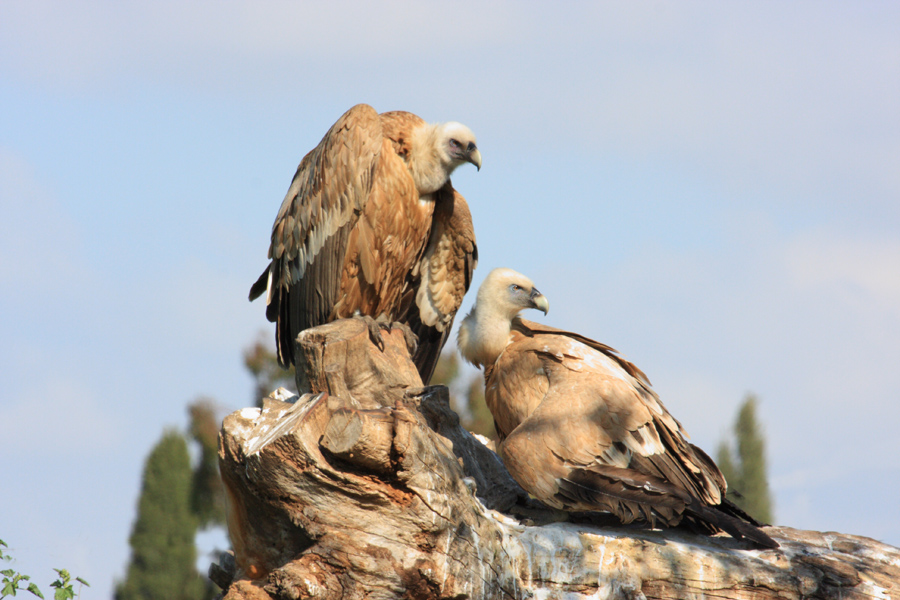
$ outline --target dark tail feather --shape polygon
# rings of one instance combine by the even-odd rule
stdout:
[[[728,507],[718,506],[711,507],[703,505],[698,500],[688,505],[685,512],[726,532],[738,539],[745,538],[762,548],[773,549],[780,545],[759,528],[759,524],[730,502]],[[735,515],[728,513],[734,508],[737,514],[745,515],[747,521]]]
[[[252,286],[249,293],[249,301],[253,301],[267,291],[269,270],[271,266],[264,270],[258,279]]]
[[[751,516],[742,509],[728,499],[723,499],[722,503],[716,508],[730,515],[743,520],[757,527],[767,526],[769,524],[760,522]]]
[[[557,479],[559,490],[556,497],[566,505],[592,505],[598,510],[608,511],[619,517],[623,523],[629,523],[639,516],[638,511],[653,525],[656,519],[670,527],[683,523],[699,533],[713,534],[723,530],[738,540],[745,538],[762,548],[776,549],[780,545],[760,529],[759,524],[740,509],[727,501],[722,505],[708,506],[667,481],[635,471],[606,465],[593,465],[588,469],[573,469],[566,478]]]
[[[415,293],[410,293],[401,300],[401,305],[406,307],[395,316],[395,320],[406,324],[417,338],[418,342],[415,354],[411,357],[419,373],[424,385],[429,385],[436,366],[453,325],[452,318],[442,333],[435,327],[423,324],[415,298]]]
[[[291,365],[295,364],[294,351],[294,339],[291,335],[292,328],[291,321],[291,302],[289,298],[285,299],[281,298],[281,290],[274,294],[272,303],[267,308],[267,320],[276,322],[276,339],[277,355],[279,364],[282,368],[289,369]]]
[[[411,330],[418,336],[418,346],[413,360],[424,384],[428,386],[452,326],[452,320],[443,333],[434,328],[419,323],[415,326],[410,326]]]

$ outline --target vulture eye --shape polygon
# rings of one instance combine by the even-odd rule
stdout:
[[[515,284],[511,284],[510,287],[510,288],[513,292],[517,292],[521,290],[521,288],[519,285]]]
[[[450,139],[450,143],[451,147],[455,148],[459,148],[460,146],[460,142],[455,139]]]

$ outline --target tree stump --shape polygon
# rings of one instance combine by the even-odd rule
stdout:
[[[509,476],[498,456],[460,426],[443,385],[423,388],[400,331],[385,332],[383,352],[370,342],[364,323],[352,318],[303,332],[298,339],[298,369],[311,392],[298,398],[280,390],[265,400],[262,409],[246,408],[225,418],[220,435],[220,468],[229,501],[228,522],[233,551],[210,569],[210,577],[224,589],[225,600],[400,598],[662,598],[791,599],[900,598],[900,550],[867,538],[774,527],[766,531],[783,546],[777,550],[755,550],[725,535],[706,537],[675,529],[662,531],[630,526],[602,527],[586,522],[557,522],[566,514],[547,509],[529,498]]]

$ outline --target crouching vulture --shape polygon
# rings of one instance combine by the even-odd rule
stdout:
[[[726,481],[709,455],[687,441],[684,429],[662,404],[643,372],[607,346],[586,337],[524,320],[518,315],[523,309],[534,308],[547,312],[550,304],[528,278],[510,269],[496,269],[489,274],[478,291],[474,307],[462,322],[458,334],[458,349],[466,360],[485,369],[485,400],[494,418],[500,441],[499,451],[511,475],[527,492],[550,506],[567,511],[601,511],[615,515],[622,522],[645,521],[652,525],[676,526],[683,523],[703,533],[726,532],[736,538],[745,538],[760,548],[774,548],[779,545],[760,529],[759,524],[725,498]]]

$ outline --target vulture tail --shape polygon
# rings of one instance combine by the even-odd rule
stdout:
[[[641,514],[654,526],[657,519],[667,526],[676,526],[680,522],[690,526],[699,533],[713,533],[724,531],[737,539],[745,538],[761,548],[778,548],[779,544],[759,528],[759,523],[728,501],[723,505],[709,506],[668,482],[630,470],[606,465],[593,465],[588,469],[574,469],[565,477],[557,480],[559,490],[556,496],[562,503],[572,506],[593,506],[598,510],[611,512],[620,518],[623,523],[629,523]]]
[[[769,525],[768,523],[762,523],[751,516],[742,509],[732,502],[724,498],[722,502],[717,508],[722,511],[730,515],[747,522],[757,527],[761,527]]]
[[[761,548],[772,549],[778,548],[779,544],[759,528],[759,524],[745,513],[729,502],[729,507],[717,506],[707,506],[695,501],[686,507],[685,512],[728,533],[733,537],[739,539],[745,538]],[[730,514],[731,509],[736,509],[735,514]],[[737,514],[743,515],[747,520],[737,516]]]

